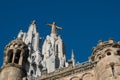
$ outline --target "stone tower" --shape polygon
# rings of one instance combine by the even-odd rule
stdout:
[[[42,49],[42,55],[44,56],[43,63],[44,68],[46,68],[48,73],[55,71],[56,69],[65,67],[65,61],[66,63],[65,59],[66,61],[65,57],[64,48],[63,42],[60,36],[60,35],[57,34],[56,29],[63,29],[55,25],[55,22],[52,23],[54,24],[46,24],[52,28],[51,33],[49,36],[48,34],[44,42]]]
[[[37,77],[41,76],[41,69],[40,65],[42,60],[40,49],[40,39],[38,31],[37,33],[37,28],[35,20],[31,22],[33,23],[30,25],[27,33],[22,31],[19,32],[18,37],[18,38],[22,39],[23,43],[24,41],[28,47],[29,51],[28,63],[26,63],[26,69],[28,77],[28,80],[29,80],[29,78],[33,77]]]
[[[95,68],[95,72],[96,80],[120,80],[120,42],[116,42],[112,39],[107,40],[109,41],[104,42],[100,41],[98,45],[96,45],[98,46],[94,48],[93,52],[93,56],[91,58],[92,63],[93,61],[97,61],[96,67]]]
[[[3,65],[1,69],[0,76],[0,80],[27,80],[26,77],[27,77],[27,73],[25,69],[25,63],[27,62],[27,58],[29,53],[28,47],[26,45],[22,40],[18,39],[14,40],[7,45],[4,52],[4,60]]]

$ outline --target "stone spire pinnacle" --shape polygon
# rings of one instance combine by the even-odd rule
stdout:
[[[29,64],[25,64],[28,66],[29,65],[29,67],[26,67],[27,72],[27,76],[28,75],[32,77],[35,76],[33,77],[41,76],[41,70],[39,66],[40,66],[40,63],[42,60],[40,49],[40,41],[41,43],[40,39],[38,31],[37,33],[37,28],[35,20],[33,20],[29,27],[28,32],[24,32],[20,31],[19,35],[18,33],[18,39],[19,37],[22,41],[23,39],[23,43],[24,41],[25,43],[28,47],[29,51],[28,62]],[[31,65],[34,63],[36,65]],[[28,78],[30,78],[29,76]]]
[[[33,19],[32,24],[36,24],[36,21],[34,20]]]
[[[37,29],[36,22],[34,19],[30,25],[28,32],[28,34],[33,34],[37,33]]]
[[[75,61],[74,50],[72,48],[71,58],[73,67],[74,65],[75,67]]]
[[[51,28],[51,33],[56,33],[56,29],[63,29],[60,27],[55,25],[57,24],[54,22],[51,24],[46,24],[46,25],[51,27],[52,29]]]
[[[73,58],[75,58],[74,54],[74,50],[72,48],[71,58],[75,59]]]

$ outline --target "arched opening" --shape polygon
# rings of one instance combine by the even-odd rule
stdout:
[[[70,79],[71,80],[80,80],[79,77],[75,76]]]
[[[117,53],[118,56],[120,56],[120,50],[118,50]]]
[[[13,50],[9,50],[8,53],[8,63],[12,63],[13,55]]]
[[[19,62],[21,51],[22,50],[17,50],[16,54],[15,55],[14,63],[18,64]]]
[[[33,76],[33,70],[31,70],[30,75]]]
[[[55,68],[59,68],[60,64],[60,60],[59,60],[58,56],[56,56],[55,61]]]
[[[107,55],[110,56],[111,54],[111,52],[107,52]]]
[[[58,43],[56,46],[56,52],[58,55]]]
[[[86,73],[82,75],[81,80],[95,80],[93,78],[93,74],[91,73]]]

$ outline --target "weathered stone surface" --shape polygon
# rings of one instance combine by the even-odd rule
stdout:
[[[25,71],[24,71],[21,69],[17,67],[11,66],[7,66],[9,67],[5,67],[4,70],[3,68],[0,74],[0,80],[22,80],[24,76],[25,78],[26,76]]]

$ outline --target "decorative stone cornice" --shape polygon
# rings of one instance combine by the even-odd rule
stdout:
[[[41,80],[54,80],[59,79],[59,78],[68,76],[74,74],[83,72],[88,70],[92,70],[94,68],[97,63],[98,62],[87,62],[89,63],[85,63],[80,65],[80,64],[74,67],[72,66],[67,67],[60,69],[57,70],[53,72],[46,74],[42,75],[40,79]]]

